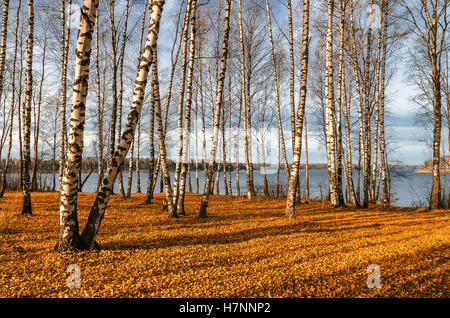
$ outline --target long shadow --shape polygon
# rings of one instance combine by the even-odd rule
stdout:
[[[205,235],[180,235],[172,237],[168,237],[163,239],[145,240],[134,241],[129,243],[125,241],[120,241],[116,243],[110,242],[102,245],[102,249],[107,250],[112,250],[147,249],[167,248],[177,246],[186,246],[206,244],[225,244],[238,243],[252,240],[269,236],[275,236],[288,235],[296,233],[332,233],[377,227],[379,226],[378,224],[349,227],[321,227],[320,224],[313,222],[303,222],[300,224],[293,224],[249,229],[231,233],[220,233]]]
[[[316,273],[312,276],[300,275],[286,271],[284,277],[272,281],[261,286],[256,286],[241,293],[238,297],[266,297],[271,290],[283,291],[283,295],[270,295],[274,297],[336,297],[340,298],[353,297],[450,297],[448,286],[448,270],[439,270],[449,265],[448,249],[450,245],[444,244],[440,246],[417,251],[413,253],[368,260],[360,264],[335,271],[330,267],[330,273]],[[367,266],[374,263],[380,266],[381,288],[368,288],[367,283],[368,275]]]

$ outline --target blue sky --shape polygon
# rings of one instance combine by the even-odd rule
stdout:
[[[425,144],[419,141],[424,137],[423,129],[417,126],[415,120],[415,114],[417,107],[410,99],[415,95],[416,91],[414,87],[407,83],[404,77],[405,68],[400,61],[396,72],[389,85],[387,92],[388,101],[387,110],[390,112],[386,119],[386,123],[390,140],[393,150],[390,156],[391,160],[404,164],[421,164],[426,160],[430,158],[430,152]],[[158,43],[160,54],[161,68],[168,67],[170,62],[169,53],[171,45],[172,39],[170,35],[174,33],[167,24],[162,23]],[[324,149],[314,137],[315,132],[310,132],[309,151],[310,162],[326,162],[326,158]],[[280,3],[286,0],[270,0],[274,16],[280,25],[287,27],[287,9]],[[181,0],[166,0],[162,18],[163,20],[168,17],[174,15],[178,11]],[[446,128],[443,126],[442,143],[444,149],[448,149],[446,136],[447,136]],[[134,10],[136,17],[141,13],[136,7]],[[316,10],[315,4],[313,1],[312,10]],[[298,18],[294,12],[294,21]],[[292,2],[295,7],[297,0]],[[145,2],[141,0],[139,2]]]
[[[405,67],[399,63],[395,76],[391,81],[387,92],[389,101],[387,106],[389,111],[389,115],[386,119],[386,124],[389,128],[388,133],[394,150],[390,155],[390,160],[404,164],[421,164],[426,160],[430,158],[430,152],[424,143],[419,141],[424,138],[424,130],[416,125],[415,120],[415,114],[417,107],[410,99],[415,95],[415,88],[407,83],[404,77]],[[170,50],[173,38],[173,25],[166,23],[162,23],[158,42],[160,66],[160,71],[170,66]],[[310,162],[321,163],[326,162],[325,149],[314,136],[321,133],[319,132],[309,131],[309,158]],[[273,10],[274,18],[278,21],[279,25],[287,27],[287,9],[279,1],[285,2],[285,0],[269,0]],[[166,0],[163,12],[162,21],[172,16],[178,12],[181,0]],[[131,13],[130,21],[135,21],[140,18],[142,13],[144,0],[136,0],[136,4]],[[72,28],[77,29],[79,21],[79,8],[77,11],[77,4],[81,3],[81,0],[75,0],[73,5],[74,13],[72,19]],[[448,149],[446,135],[447,137],[447,131],[444,123],[442,143],[444,149]],[[124,6],[126,0],[117,0],[119,7],[116,12],[120,12],[120,6]],[[271,132],[274,141],[278,139],[276,132]],[[86,140],[87,139],[86,145],[88,145],[90,136],[87,132]],[[294,21],[298,21],[298,16],[294,12]],[[292,2],[295,6],[298,1],[294,0]],[[276,151],[272,151],[272,155],[276,156]],[[285,126],[285,130],[288,130],[289,125]],[[290,135],[287,139],[290,145]],[[84,155],[92,155],[89,152]],[[313,6],[312,10],[318,9]],[[77,32],[73,32],[74,37]],[[125,107],[125,111],[129,108]]]

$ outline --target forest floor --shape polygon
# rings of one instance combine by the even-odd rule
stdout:
[[[59,219],[58,204],[58,193],[32,193],[33,216],[20,216],[21,192],[8,192],[0,202],[0,297],[450,297],[448,279],[450,272],[450,214],[448,210],[432,211],[410,208],[393,208],[386,210],[374,205],[361,211],[351,207],[333,209],[324,202],[315,201],[297,206],[295,220],[284,217],[285,200],[260,198],[249,200],[223,196],[211,196],[207,219],[196,218],[201,197],[195,194],[186,194],[186,216],[170,220],[162,209],[162,195],[156,194],[152,205],[144,204],[145,194],[133,194],[131,199],[123,200],[118,193],[111,200],[97,237],[102,250],[60,254],[53,250],[57,240]],[[80,228],[84,226],[94,194],[80,193],[78,201]],[[71,264],[77,264],[81,271],[81,288],[67,288],[67,280],[70,274],[66,268]],[[369,274],[366,268],[372,263],[380,266],[381,288],[367,288]]]

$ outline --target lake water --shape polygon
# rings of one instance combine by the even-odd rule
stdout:
[[[430,173],[417,173],[413,170],[403,169],[395,169],[391,171],[392,187],[392,193],[394,198],[391,205],[402,206],[416,206],[427,205],[429,194],[431,190],[432,176]],[[320,198],[327,195],[328,191],[328,176],[326,170],[309,170],[310,198]],[[96,173],[92,173],[83,188],[83,192],[95,192],[98,178]],[[263,193],[263,176],[259,171],[255,170],[254,175],[255,186],[258,193]],[[239,180],[241,195],[246,194],[246,170],[241,170],[239,174]],[[271,192],[275,192],[277,181],[277,173],[268,173],[267,178]],[[442,188],[450,192],[450,174],[441,174]],[[144,172],[140,172],[141,191],[145,193],[147,188],[148,173]],[[199,190],[202,194],[204,185],[204,173],[199,170]],[[285,192],[286,188],[286,175],[284,171],[280,171],[280,182]],[[236,173],[232,170],[232,193],[236,196]],[[304,195],[305,170],[300,170],[302,195]],[[51,186],[52,180],[52,174],[42,174],[42,180],[46,179],[46,184]],[[224,194],[223,174],[221,172],[220,177],[219,186],[220,194]],[[195,176],[195,172],[191,172],[191,177],[192,191],[196,192]],[[134,172],[132,183],[132,192],[136,192],[136,175]],[[126,192],[127,186],[128,174],[123,171],[123,180]],[[155,190],[156,194],[160,192],[159,174]],[[353,176],[356,188],[357,171],[353,171]],[[114,191],[119,193],[118,181],[116,180]],[[171,182],[175,173],[171,173]],[[84,179],[88,174],[83,174]],[[361,188],[362,186],[362,175],[361,177]]]

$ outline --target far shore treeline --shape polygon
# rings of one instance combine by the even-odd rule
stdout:
[[[58,160],[39,160],[39,173],[48,174],[59,171],[59,164]],[[82,159],[81,172],[84,173],[97,172],[98,165],[98,161],[96,157],[86,157]],[[423,165],[394,164],[389,167],[392,169],[405,169],[421,171],[428,171],[427,163]],[[199,171],[206,171],[208,163],[205,161],[200,161],[190,160],[190,170],[195,172],[196,166]],[[150,158],[139,158],[139,173],[148,173]],[[9,163],[9,171],[13,173],[18,173],[20,170],[20,160],[14,158]],[[327,163],[308,163],[308,169],[313,170],[327,170]],[[226,162],[226,171],[235,171],[237,166],[235,162]],[[176,167],[176,161],[168,159],[167,161],[169,170],[174,173]],[[278,165],[267,163],[264,166],[285,171],[283,164]],[[121,170],[123,171],[129,171],[129,162],[128,160],[123,163]],[[255,170],[261,170],[263,165],[254,162],[253,166]],[[245,163],[239,163],[239,169],[245,171],[246,167]],[[222,162],[218,161],[215,164],[217,169],[223,168]],[[133,163],[133,167],[134,173],[137,163],[136,158]],[[303,170],[306,168],[306,164],[300,164],[300,169]],[[353,164],[353,169],[357,170],[359,165]],[[0,161],[0,165],[4,166],[4,159]],[[441,169],[446,169],[444,165],[442,165]],[[104,162],[105,166],[107,162],[105,158]]]

